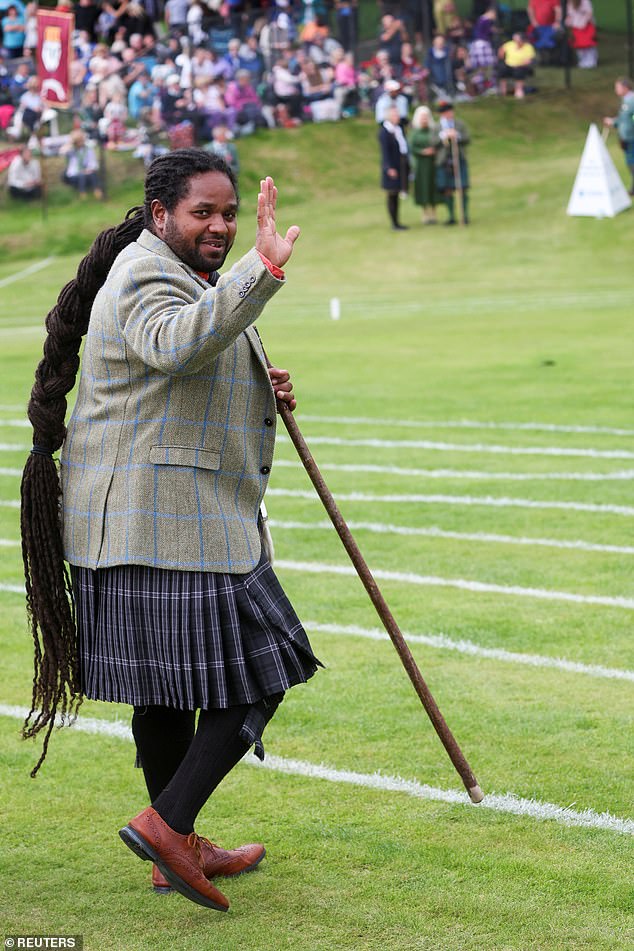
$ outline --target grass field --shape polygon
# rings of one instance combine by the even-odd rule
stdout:
[[[551,88],[528,103],[486,102],[465,106],[461,113],[472,129],[473,223],[469,229],[423,229],[410,202],[403,209],[408,233],[390,232],[378,184],[375,132],[370,120],[255,138],[243,144],[240,249],[252,241],[255,182],[267,170],[280,179],[282,221],[304,229],[288,269],[289,281],[259,323],[271,359],[292,369],[299,400],[298,421],[402,628],[433,692],[487,795],[481,806],[471,806],[369,604],[282,430],[268,500],[279,561],[278,572],[327,669],[289,695],[266,734],[269,770],[241,764],[203,810],[199,831],[224,844],[263,840],[269,855],[258,871],[225,885],[233,907],[226,916],[149,892],[148,868],[126,851],[115,833],[146,802],[122,708],[86,702],[77,728],[56,734],[40,777],[29,779],[37,748],[20,740],[18,713],[30,700],[31,647],[23,612],[16,500],[30,432],[22,424],[46,312],[95,231],[138,200],[139,170],[128,160],[111,160],[111,200],[67,207],[65,193],[54,189],[46,223],[33,208],[19,216],[4,203],[0,223],[0,562],[3,674],[0,695],[3,825],[1,921],[3,934],[82,934],[90,951],[236,950],[566,951],[634,948],[631,871],[634,829],[632,801],[634,466],[632,291],[632,210],[612,220],[567,219],[565,209],[589,121],[614,109],[610,70],[578,78],[570,96]],[[330,320],[330,298],[341,300],[341,320]]]

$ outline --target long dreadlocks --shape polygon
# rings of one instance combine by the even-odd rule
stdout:
[[[75,278],[62,289],[55,305],[46,318],[47,335],[43,358],[37,368],[27,413],[33,427],[33,448],[24,467],[21,488],[21,529],[28,615],[34,643],[34,671],[31,707],[22,729],[23,738],[30,738],[45,730],[42,752],[31,773],[34,778],[44,760],[57,714],[63,724],[75,717],[82,700],[74,606],[69,575],[64,560],[60,516],[61,486],[53,454],[62,446],[65,436],[66,395],[73,389],[78,371],[81,339],[87,332],[92,305],[118,254],[139,236],[144,227],[152,228],[151,202],[157,198],[169,212],[186,196],[192,176],[216,170],[228,176],[237,192],[235,177],[224,161],[215,155],[194,149],[182,149],[157,158],[148,169],[145,184],[144,206],[131,209],[122,223],[99,234],[80,264]]]

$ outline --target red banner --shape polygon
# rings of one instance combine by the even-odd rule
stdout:
[[[70,67],[72,52],[72,36],[74,28],[74,14],[50,10],[37,10],[38,35],[37,56],[37,74],[40,81],[40,93],[44,103],[56,108],[69,108],[71,96],[70,81]]]

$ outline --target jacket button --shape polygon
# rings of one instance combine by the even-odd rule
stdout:
[[[269,473],[270,471],[270,467],[266,465],[265,465],[261,467],[260,472],[265,475]]]
[[[265,425],[269,427],[273,425],[273,419],[269,417],[266,417],[264,420]]]

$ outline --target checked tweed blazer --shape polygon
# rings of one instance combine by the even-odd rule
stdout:
[[[212,286],[179,259],[164,242],[146,230],[118,256],[94,302],[83,355],[78,395],[61,455],[65,559],[73,564],[94,569],[123,564],[139,564],[174,569],[245,573],[257,565],[261,549],[257,521],[274,451],[276,406],[262,347],[253,323],[283,283],[269,272],[253,248]]]

